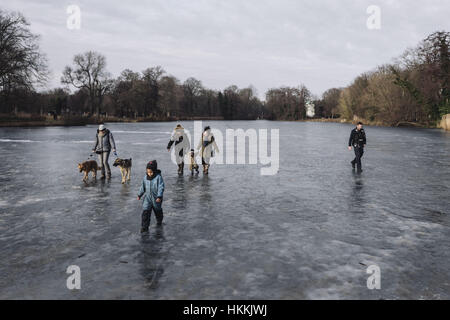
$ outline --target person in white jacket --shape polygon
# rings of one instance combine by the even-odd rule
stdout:
[[[208,174],[210,163],[211,156],[212,157],[214,157],[214,151],[218,153],[219,153],[219,150],[214,137],[209,126],[205,127],[205,128],[198,146],[196,150],[201,151],[202,158],[203,172],[204,174]]]
[[[170,152],[173,145],[174,145],[176,160],[178,167],[178,174],[183,174],[184,170],[184,156],[187,155],[191,147],[189,139],[185,132],[183,127],[179,123],[174,130],[171,137],[167,147],[167,150]]]

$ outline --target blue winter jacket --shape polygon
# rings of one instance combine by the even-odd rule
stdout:
[[[143,210],[149,210],[153,208],[157,210],[161,209],[162,202],[156,202],[156,199],[159,198],[163,199],[163,195],[165,186],[160,170],[157,170],[153,177],[149,178],[147,174],[143,180],[142,184],[138,193],[138,197],[140,198],[143,196]]]

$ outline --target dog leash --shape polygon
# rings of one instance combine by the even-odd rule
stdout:
[[[88,160],[92,158],[93,156],[92,152],[87,159]],[[114,152],[115,157],[118,158],[118,156],[117,152]]]

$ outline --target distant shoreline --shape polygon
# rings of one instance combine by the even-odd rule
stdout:
[[[10,121],[0,120],[0,127],[43,127],[80,126],[93,125],[101,123],[133,123],[156,122],[194,121],[198,120],[211,121],[224,121],[224,117],[188,117],[186,118],[149,119],[132,119],[110,118],[103,118],[99,120],[90,118],[63,119],[53,120],[48,119],[44,120],[16,119]],[[366,125],[386,127],[404,127],[437,129],[441,127],[438,125],[431,125],[409,122],[401,122],[396,125],[390,125],[385,123],[379,122],[363,121]],[[321,119],[286,120],[275,120],[263,119],[247,120],[250,121],[262,120],[271,121],[302,122],[317,122],[340,123],[354,124],[354,121],[338,118],[331,119],[327,118]],[[243,121],[241,120],[228,120],[231,121]]]
[[[362,121],[365,125],[383,127],[390,127],[394,128],[403,127],[416,128],[433,129],[437,129],[441,128],[436,124],[434,125],[430,125],[412,122],[400,122],[396,125],[392,125],[385,123],[377,121],[355,120],[353,121],[345,119],[338,118],[332,119],[315,119],[297,120],[300,122],[321,122],[338,123],[355,124],[359,121]]]
[[[0,119],[0,127],[45,127],[78,126],[95,125],[101,123],[132,123],[155,122],[189,121],[202,120],[225,120],[221,117],[198,117],[182,118],[152,119],[140,118],[136,119],[108,117],[99,119],[91,118],[84,118],[60,119],[54,120],[49,118],[45,119],[37,119],[31,120],[31,118]]]

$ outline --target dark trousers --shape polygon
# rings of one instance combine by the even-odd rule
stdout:
[[[148,210],[144,210],[142,214],[142,225],[141,223],[142,229],[146,230],[148,229],[150,225],[151,215],[152,209],[155,213],[155,214],[157,222],[158,225],[162,223],[163,219],[163,213],[162,208],[160,209],[156,209],[154,206],[153,208]]]
[[[362,147],[354,147],[355,157],[355,158],[352,162],[352,163],[357,165],[357,169],[358,171],[362,171],[362,166],[361,159],[363,156],[364,152],[364,148]]]

